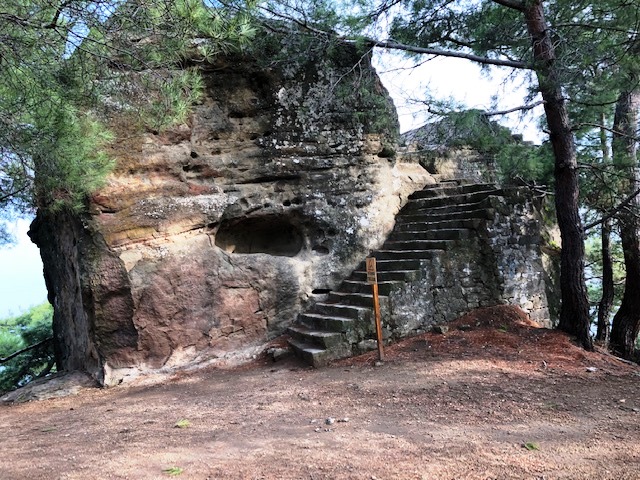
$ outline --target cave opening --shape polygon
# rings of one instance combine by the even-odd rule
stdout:
[[[229,253],[253,254],[262,253],[277,256],[285,256],[292,257],[296,255],[302,250],[304,242],[302,232],[287,216],[270,215],[258,217],[250,217],[223,221],[215,237],[215,245]]]

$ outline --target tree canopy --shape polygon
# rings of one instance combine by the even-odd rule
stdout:
[[[232,10],[219,3],[196,0],[181,0],[174,2],[146,0],[124,2],[103,0],[89,1],[7,0],[0,8],[0,204],[0,216],[6,218],[16,213],[32,211],[36,208],[51,209],[63,208],[82,209],[87,195],[99,186],[113,165],[104,148],[112,138],[107,127],[110,113],[116,110],[129,114],[141,127],[160,128],[167,124],[183,121],[193,100],[199,95],[198,76],[185,67],[181,73],[168,76],[164,70],[185,63],[187,58],[202,58],[244,47],[255,33],[246,13],[251,7],[251,2],[243,2],[243,11]],[[0,241],[7,241],[6,231],[0,231]]]
[[[25,313],[15,317],[0,319],[0,392],[12,390],[55,370],[55,359],[51,340],[52,332],[53,309],[50,304],[46,303],[32,308]]]

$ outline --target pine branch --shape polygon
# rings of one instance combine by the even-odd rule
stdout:
[[[0,195],[0,203],[4,202],[9,199],[25,191],[30,186],[28,185],[23,186],[23,187],[9,193]]]
[[[265,11],[275,17],[292,22],[303,29],[315,35],[327,38],[333,38],[346,44],[359,44],[363,42],[370,47],[375,47],[412,53],[445,57],[465,59],[485,65],[490,65],[508,67],[518,69],[530,69],[534,66],[524,62],[505,59],[495,59],[469,53],[410,45],[392,41],[382,41],[367,37],[356,39],[335,34],[335,33],[319,29],[302,20],[286,15],[265,7],[260,7]]]
[[[493,2],[506,7],[520,11],[524,11],[525,7],[525,3],[523,1],[511,0],[492,0]]]
[[[632,135],[626,134],[625,133],[610,127],[601,124],[588,122],[583,122],[576,125],[571,129],[575,131],[583,127],[590,127],[602,129],[614,134],[618,135],[622,137],[625,137],[634,141],[640,141],[640,137]]]
[[[4,358],[0,358],[0,364],[5,363],[14,358],[22,354],[46,344],[54,339],[53,337],[49,337],[35,344],[24,348],[15,352]]]
[[[498,111],[485,112],[483,115],[487,117],[494,116],[499,116],[504,115],[518,111],[528,111],[533,109],[536,107],[545,103],[543,100],[541,100],[531,104],[518,106],[519,107],[514,107],[510,109]]]
[[[639,188],[631,194],[620,203],[619,205],[612,209],[605,215],[601,218],[584,226],[583,230],[585,232],[594,227],[614,217],[617,213],[626,208],[633,199],[640,194],[640,188]]]
[[[409,45],[391,41],[381,41],[365,37],[364,41],[370,45],[376,47],[413,53],[437,56],[464,59],[479,63],[485,65],[503,66],[518,69],[531,69],[532,65],[524,62],[504,59],[495,59],[468,53]],[[355,43],[355,40],[343,39],[347,43]]]
[[[58,27],[58,22],[65,8],[73,3],[73,0],[67,0],[60,5],[57,9],[52,19],[49,23],[42,25],[42,28],[49,29],[54,29]]]

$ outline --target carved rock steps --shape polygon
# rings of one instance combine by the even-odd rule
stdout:
[[[383,318],[390,306],[389,296],[409,283],[421,281],[421,269],[424,262],[428,263],[445,251],[456,247],[460,241],[472,239],[483,222],[494,217],[490,196],[503,195],[501,190],[490,184],[461,184],[458,180],[437,185],[430,185],[411,195],[409,201],[397,216],[395,228],[381,248],[370,253],[377,259],[379,297]],[[308,311],[300,315],[295,325],[289,328],[290,343],[297,355],[306,362],[316,367],[322,366],[331,360],[349,356],[359,352],[358,342],[374,336],[372,308],[373,298],[367,279],[364,260],[348,278],[344,280],[336,291],[330,292],[326,301],[314,304]]]

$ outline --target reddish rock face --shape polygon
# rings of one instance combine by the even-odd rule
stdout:
[[[159,133],[121,132],[111,151],[118,163],[106,186],[93,197],[88,214],[81,216],[40,214],[31,232],[41,249],[50,296],[55,308],[55,333],[60,369],[85,369],[106,385],[116,383],[128,375],[150,369],[253,354],[268,340],[284,331],[306,305],[338,283],[370,250],[380,244],[393,226],[394,216],[411,192],[434,180],[417,163],[403,162],[390,155],[397,132],[395,110],[366,58],[357,52],[345,51],[338,62],[322,55],[303,64],[289,63],[266,69],[250,58],[222,60],[203,69],[206,97],[194,110],[188,123]]]

